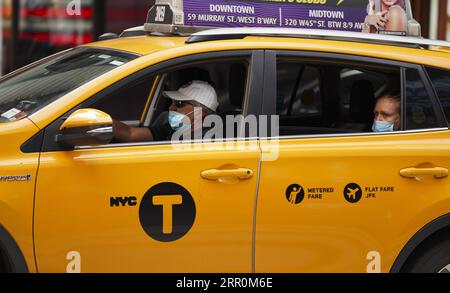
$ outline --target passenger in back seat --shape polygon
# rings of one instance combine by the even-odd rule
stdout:
[[[372,132],[386,132],[399,131],[401,124],[401,95],[399,90],[393,90],[384,94],[377,100],[376,105],[374,111],[374,122],[372,128]]]

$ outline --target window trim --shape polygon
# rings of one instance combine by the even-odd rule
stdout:
[[[310,139],[331,138],[360,137],[364,137],[371,136],[369,137],[378,136],[383,136],[402,135],[419,133],[432,132],[447,131],[450,129],[443,127],[441,128],[433,128],[417,130],[405,130],[399,131],[392,133],[374,133],[374,132],[356,133],[331,134],[307,135],[297,135],[277,137],[269,137],[271,138],[264,137],[260,137],[261,140],[283,140],[306,139]]]
[[[145,118],[142,124],[143,127],[149,127],[152,119],[153,117],[153,113],[156,107],[157,99],[158,98],[153,98],[159,96],[160,93],[163,85],[167,77],[167,73],[159,73],[158,76],[160,76],[154,92],[152,94],[150,98],[150,103],[149,108],[146,109],[146,113]]]
[[[220,141],[220,143],[227,142],[240,142],[262,140],[270,141],[277,140],[289,140],[310,139],[331,138],[350,137],[348,138],[370,136],[370,137],[377,136],[384,136],[393,135],[390,133],[372,133],[367,133],[328,134],[320,135],[299,135],[295,136],[275,137],[266,138],[264,137],[233,138],[225,138]],[[104,149],[108,149],[114,147],[138,147],[155,146],[168,145],[167,142],[140,142],[138,143],[121,143],[112,145],[108,145],[89,147],[76,147],[75,150],[83,150]],[[418,130],[400,131],[394,133],[398,135],[403,135],[419,133],[438,132],[448,131],[448,128],[433,128],[431,129]],[[185,144],[206,143],[202,140],[190,140],[192,141],[180,142],[180,144]]]
[[[440,99],[439,95],[429,74],[429,69],[434,69],[444,71],[449,71],[450,73],[450,70],[436,67],[426,66],[422,66],[423,72],[424,75],[427,82],[428,82],[435,97],[436,102],[438,105],[442,114],[442,119],[444,120],[444,124],[446,124],[450,129],[450,120],[447,119],[445,111]]]
[[[424,66],[420,64],[420,67],[419,74],[425,86],[426,90],[427,90],[433,104],[433,107],[437,116],[438,123],[443,127],[444,125],[448,127],[446,116],[445,118],[445,113],[440,103],[439,98],[429,77]]]
[[[126,77],[114,84],[96,93],[61,116],[45,127],[43,143],[40,149],[33,149],[28,152],[47,152],[70,151],[82,149],[114,148],[119,147],[128,147],[148,145],[169,145],[171,141],[157,142],[148,142],[111,144],[103,146],[77,147],[73,149],[64,148],[55,143],[54,138],[64,120],[74,112],[79,109],[85,108],[100,100],[120,88],[132,82],[150,75],[157,75],[161,72],[165,71],[169,68],[186,65],[193,62],[233,57],[245,57],[250,58],[251,65],[250,80],[247,101],[247,114],[252,114],[257,115],[261,112],[262,102],[261,96],[262,96],[262,77],[264,69],[263,50],[232,50],[228,51],[219,51],[189,55],[164,61],[150,66],[134,73]],[[188,140],[181,143],[194,143],[194,140]],[[226,138],[219,141],[226,141]]]
[[[354,63],[358,62],[368,64],[375,64],[399,67],[400,73],[402,100],[402,106],[406,99],[403,79],[407,76],[401,72],[407,69],[412,69],[417,70],[427,90],[434,108],[438,124],[441,125],[436,127],[417,130],[404,130],[405,124],[402,120],[401,131],[389,133],[372,133],[368,132],[335,134],[303,135],[299,135],[272,137],[260,137],[260,139],[271,139],[286,140],[304,138],[327,138],[344,137],[367,136],[376,136],[397,135],[413,133],[440,131],[449,129],[446,121],[442,107],[440,106],[436,93],[432,90],[431,81],[427,78],[425,69],[423,65],[392,60],[370,57],[344,54],[324,52],[298,51],[283,50],[273,50],[271,54],[266,54],[266,61],[277,64],[278,57],[299,58],[314,58],[333,61],[348,61]],[[276,107],[277,69],[268,71],[264,74],[270,76],[269,80],[276,81],[272,84],[264,82],[264,93],[268,90],[275,91],[275,95],[264,95],[264,104],[272,105],[272,107],[264,109],[263,115],[276,115]],[[403,112],[405,108],[402,107],[403,120],[405,116]],[[267,60],[268,58],[273,60]]]
[[[146,100],[146,103],[144,107],[143,111],[141,115],[140,121],[141,125],[145,122],[147,116],[149,111],[150,111],[150,106],[152,99],[157,88],[160,80],[161,79],[161,75],[156,75],[155,79],[149,94]]]
[[[118,147],[124,148],[125,147],[135,147],[158,146],[171,146],[170,141],[154,141],[150,142],[145,142],[123,143],[111,144],[107,145],[95,146],[87,146],[75,147],[74,151],[79,150],[85,150],[104,149],[108,149]],[[180,141],[175,144],[180,145],[188,145],[208,143],[217,143],[240,142],[248,142],[257,141],[260,139],[257,137],[244,137],[240,138],[223,138],[219,140],[213,141],[204,141],[203,139],[199,140],[199,139],[194,140]]]
[[[406,114],[406,69],[405,67],[401,67],[400,71],[401,77],[400,79],[401,83],[401,87],[400,85],[401,91],[401,130],[404,131],[407,123]]]
[[[276,52],[275,50],[266,50],[264,54],[264,67],[263,78],[264,80],[263,85],[264,85],[262,98],[261,101],[262,105],[261,110],[261,114],[267,113],[267,111],[271,112],[273,108],[276,111],[277,102],[276,104],[276,99],[271,99],[269,98],[277,95],[277,88],[268,86],[269,85],[277,84],[277,75],[272,73],[276,72],[277,65]]]

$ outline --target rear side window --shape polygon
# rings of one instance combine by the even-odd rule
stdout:
[[[425,86],[417,70],[411,69],[406,69],[406,85],[405,87],[406,91],[405,95],[406,99],[406,130],[415,130],[435,128],[439,127],[439,125],[430,95]]]
[[[430,77],[434,87],[437,94],[446,116],[448,122],[450,122],[450,71],[446,70],[439,69],[433,68],[427,68]]]
[[[365,64],[328,60],[306,60],[302,58],[288,57],[279,57],[277,64],[277,115],[279,115],[279,136],[336,134],[372,132],[376,99],[384,92],[389,89],[397,89],[400,93],[400,67],[388,67],[376,64]]]

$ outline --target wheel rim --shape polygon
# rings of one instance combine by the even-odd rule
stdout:
[[[450,273],[450,264],[449,264],[443,268],[438,272],[440,273]]]

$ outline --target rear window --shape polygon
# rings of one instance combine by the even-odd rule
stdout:
[[[450,122],[450,71],[446,70],[439,69],[433,68],[427,68],[430,77],[433,84],[442,106],[446,116],[448,122]]]
[[[0,123],[10,122],[22,119],[32,114],[86,83],[132,60],[136,58],[136,55],[111,50],[83,47],[73,49],[41,62],[32,67],[25,70],[6,77],[0,81]]]

